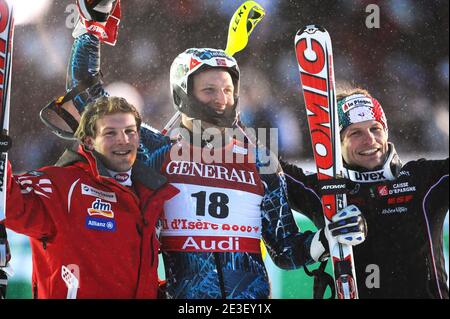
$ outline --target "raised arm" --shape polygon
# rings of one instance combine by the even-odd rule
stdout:
[[[82,113],[86,105],[91,102],[102,96],[108,95],[101,83],[96,81],[96,80],[100,78],[100,50],[101,44],[98,38],[92,34],[86,33],[75,38],[72,49],[68,65],[66,83],[66,90],[68,91],[76,87],[82,82],[92,81],[93,85],[83,92],[74,98],[73,102],[80,113]]]
[[[98,82],[100,75],[100,44],[103,42],[111,45],[115,45],[117,39],[119,22],[121,17],[120,0],[99,0],[95,1],[85,0],[76,0],[79,13],[79,19],[73,31],[73,36],[75,40],[73,44],[67,72],[66,89],[70,90],[76,87],[82,83],[87,83],[89,88],[74,98],[74,103],[80,113],[83,111],[86,104],[102,96],[107,95],[100,82]]]

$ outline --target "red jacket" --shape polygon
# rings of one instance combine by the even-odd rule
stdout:
[[[78,298],[156,298],[158,283],[157,273],[159,244],[155,232],[155,226],[163,208],[164,202],[178,193],[176,188],[166,183],[165,178],[137,161],[133,167],[132,175],[134,192],[129,188],[122,186],[109,176],[101,162],[97,162],[93,154],[85,151],[80,147],[79,152],[67,151],[58,163],[64,167],[53,166],[44,168],[13,177],[8,169],[8,187],[6,221],[6,227],[30,237],[33,263],[33,293],[35,298],[67,298],[68,289],[62,277],[62,266],[70,268],[79,280]]]

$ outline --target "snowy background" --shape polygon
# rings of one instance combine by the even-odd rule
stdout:
[[[380,27],[369,29],[366,25],[366,7],[374,1],[322,1],[258,0],[266,10],[266,16],[254,31],[245,50],[235,55],[240,65],[242,76],[240,105],[245,124],[255,127],[278,127],[280,139],[279,151],[284,157],[307,165],[311,163],[312,154],[294,50],[294,37],[297,30],[308,24],[320,24],[330,32],[335,56],[336,83],[352,82],[366,88],[380,101],[387,115],[390,138],[403,158],[447,158],[449,151],[449,112],[448,1],[387,0],[380,3]],[[233,13],[244,0],[124,0],[118,43],[115,47],[103,46],[102,57],[102,69],[104,79],[112,94],[127,97],[140,109],[145,120],[155,127],[161,129],[174,112],[170,102],[168,75],[170,64],[175,56],[189,47],[225,47],[229,21]],[[66,68],[72,42],[71,31],[74,21],[74,1],[28,0],[9,0],[15,3],[16,11],[10,131],[14,144],[10,157],[15,174],[54,163],[67,144],[49,132],[38,118],[39,110],[51,100],[64,93]],[[13,263],[17,273],[11,284],[10,295],[19,298],[30,297],[29,281],[31,269],[28,240],[21,236],[10,234],[14,256]],[[287,286],[286,276],[270,266],[275,297],[300,297]],[[448,235],[448,218],[445,228]]]

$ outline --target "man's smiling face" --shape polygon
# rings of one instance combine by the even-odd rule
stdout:
[[[370,170],[377,168],[383,165],[387,156],[388,146],[387,134],[383,126],[378,121],[372,120],[352,124],[346,128],[341,133],[341,145],[343,158],[348,165],[361,167]]]
[[[137,154],[137,150],[139,146],[139,133],[137,129],[136,120],[132,113],[117,113],[106,115],[97,120],[96,125],[96,137],[87,137],[85,142],[89,149],[94,149],[101,155],[101,159],[104,165],[109,169],[118,172],[126,172],[131,168],[136,159]]]

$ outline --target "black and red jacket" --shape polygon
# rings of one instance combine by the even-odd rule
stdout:
[[[368,227],[368,234],[365,242],[353,248],[355,261],[359,298],[449,298],[443,250],[443,223],[449,207],[449,160],[429,160],[421,159],[409,162],[402,166],[399,161],[392,144],[390,144],[390,155],[386,165],[378,171],[369,172],[346,167],[348,203],[357,205],[365,217]],[[293,208],[308,215],[318,227],[322,227],[324,223],[316,175],[305,175],[301,168],[283,162],[283,169],[287,177],[289,202]]]

